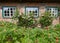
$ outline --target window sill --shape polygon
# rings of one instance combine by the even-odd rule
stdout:
[[[3,17],[3,19],[12,19],[12,17]]]

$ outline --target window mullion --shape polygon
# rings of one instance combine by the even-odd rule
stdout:
[[[9,7],[9,17],[11,17],[11,11]]]

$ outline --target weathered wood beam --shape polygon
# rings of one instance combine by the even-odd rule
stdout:
[[[50,3],[48,2],[53,3],[60,3],[60,0],[0,0],[0,2],[22,2],[20,3],[25,2],[35,2],[38,3],[36,2],[43,3]]]

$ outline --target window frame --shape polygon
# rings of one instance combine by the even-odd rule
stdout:
[[[16,6],[2,6],[2,17],[5,18],[12,18],[12,16],[4,16],[4,8],[15,8],[16,10]]]
[[[39,16],[39,6],[25,6],[25,15],[27,15],[26,10],[26,8],[38,8],[38,16],[33,18],[38,18]]]
[[[46,7],[46,12],[48,8],[55,8],[59,9],[55,6],[46,6],[45,9]],[[59,11],[57,10],[58,11],[57,16],[51,16],[54,17],[58,17]]]

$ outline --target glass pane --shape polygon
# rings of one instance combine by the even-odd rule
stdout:
[[[34,16],[37,16],[37,14],[34,14]]]
[[[8,9],[6,12],[9,13]]]
[[[10,12],[13,13],[13,11]]]
[[[15,12],[15,8],[11,7],[5,7],[3,8],[4,14],[3,12],[4,16],[13,16],[14,12]]]
[[[38,14],[38,8],[34,7],[27,7],[26,9],[26,13],[28,16],[30,12],[31,13],[33,14],[33,12],[36,17]],[[35,13],[36,13],[36,14],[35,15]]]
[[[51,11],[51,8],[48,9]]]
[[[6,11],[3,12],[6,13]]]
[[[12,8],[9,9],[12,10]]]
[[[12,16],[13,16],[12,12],[11,15]]]
[[[55,11],[52,11],[52,13],[55,13]]]
[[[5,15],[6,17],[6,12]]]
[[[7,15],[9,16],[9,12]]]
[[[12,9],[15,10],[15,8]]]
[[[4,11],[8,10],[8,8],[3,8]]]
[[[54,16],[54,14],[51,15]]]
[[[51,16],[54,16],[58,14],[58,9],[56,8],[49,8],[49,11],[51,11],[50,14],[51,12]]]
[[[37,10],[35,10],[34,13],[37,13]]]
[[[32,11],[29,11],[29,13],[32,13]]]

